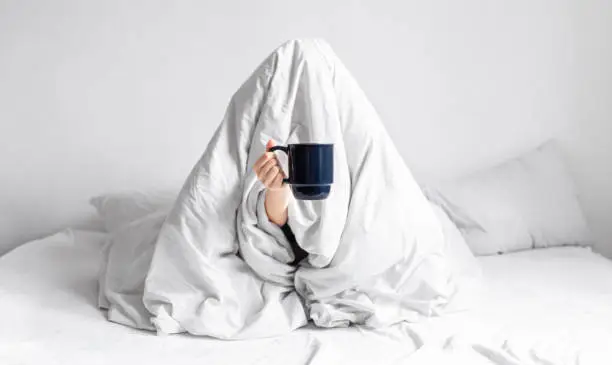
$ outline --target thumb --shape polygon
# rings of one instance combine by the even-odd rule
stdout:
[[[266,146],[266,151],[268,151],[273,147],[276,145],[274,141],[270,139],[267,143]]]

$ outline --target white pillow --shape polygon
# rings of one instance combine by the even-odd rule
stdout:
[[[426,191],[429,198],[443,207],[462,232],[471,250],[477,255],[489,255],[536,248],[566,245],[591,245],[592,239],[586,221],[577,199],[572,182],[555,143],[549,142],[534,150],[518,158],[454,181],[441,184],[435,189]]]
[[[166,191],[150,192],[147,193],[136,191],[107,194],[90,198],[90,204],[94,206],[103,220],[105,228],[109,232],[113,232],[126,226],[136,220],[155,212],[163,210],[169,210],[172,206],[178,194],[175,192]]]

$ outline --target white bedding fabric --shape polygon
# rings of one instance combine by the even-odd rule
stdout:
[[[23,246],[0,258],[0,311],[3,315],[0,327],[0,364],[54,364],[69,365],[92,364],[235,364],[498,364],[590,365],[612,364],[612,262],[584,248],[565,247],[543,249],[505,255],[478,258],[483,270],[484,285],[479,306],[474,310],[415,324],[403,324],[380,330],[369,330],[352,327],[327,330],[307,327],[277,338],[242,341],[225,341],[185,335],[166,337],[111,324],[97,308],[97,278],[104,236],[98,233],[67,231]]]
[[[321,365],[349,363],[353,364],[396,363],[408,357],[415,349],[410,337],[400,325],[378,331],[367,331],[356,328],[343,328],[330,331],[313,328],[304,328],[278,338],[238,341],[227,341],[185,335],[169,336],[156,336],[149,332],[136,330],[108,322],[97,306],[97,279],[104,236],[98,233],[68,231],[23,245],[0,259],[0,312],[2,316],[0,323],[0,365],[105,365],[109,364],[186,365],[200,364],[213,365],[257,364],[262,365],[282,365],[305,364]]]
[[[155,190],[151,191],[126,191],[100,195],[91,198],[90,203],[96,210],[107,232],[114,232],[125,227],[134,221],[155,212],[163,210],[169,211],[177,196],[177,192],[170,190]]]
[[[555,141],[550,141],[535,149],[518,157],[493,167],[484,169],[459,178],[443,182],[434,187],[428,189],[429,198],[441,205],[460,229],[472,251],[476,255],[491,255],[537,248],[574,245],[584,246],[593,245],[593,239],[578,200],[573,182],[564,161],[559,147]]]
[[[423,358],[434,363],[489,364],[514,364],[519,365],[612,364],[612,262],[587,248],[575,247],[558,247],[526,251],[498,256],[478,257],[483,270],[484,284],[482,299],[470,312],[439,318],[433,318],[420,328],[416,325],[411,328],[425,336],[427,345],[419,350]]]
[[[169,215],[155,214],[136,221],[117,232],[108,248],[108,266],[101,274],[101,305],[109,307],[109,320],[139,328],[153,329],[165,334],[184,332],[227,339],[258,338],[288,333],[312,321],[319,327],[337,327],[357,323],[377,329],[403,321],[413,322],[440,313],[452,298],[455,284],[445,254],[441,227],[432,210],[365,95],[328,45],[321,40],[297,40],[287,42],[271,54],[233,96],[223,121],[185,183]],[[298,242],[309,254],[307,262],[296,270],[290,263],[295,258],[282,233],[270,224],[258,208],[264,188],[251,168],[271,138],[281,144],[300,142],[334,143],[334,182],[330,196],[322,201],[292,200],[289,206],[289,222]]]

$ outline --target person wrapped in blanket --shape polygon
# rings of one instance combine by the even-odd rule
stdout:
[[[292,192],[288,185],[283,182],[285,175],[281,166],[274,152],[268,152],[275,145],[274,141],[268,140],[266,147],[266,152],[256,162],[253,168],[259,180],[264,184],[266,188],[264,204],[267,217],[269,221],[279,226],[290,244],[295,258],[291,265],[296,266],[309,255],[308,253],[300,247],[291,229],[288,224],[288,205]]]

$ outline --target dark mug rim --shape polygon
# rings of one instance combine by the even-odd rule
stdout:
[[[313,142],[309,143],[291,143],[286,146],[332,146],[335,144],[331,143],[316,143]]]
[[[333,184],[333,182],[329,183],[294,183],[288,182],[290,185],[298,187],[316,187],[329,186]]]

